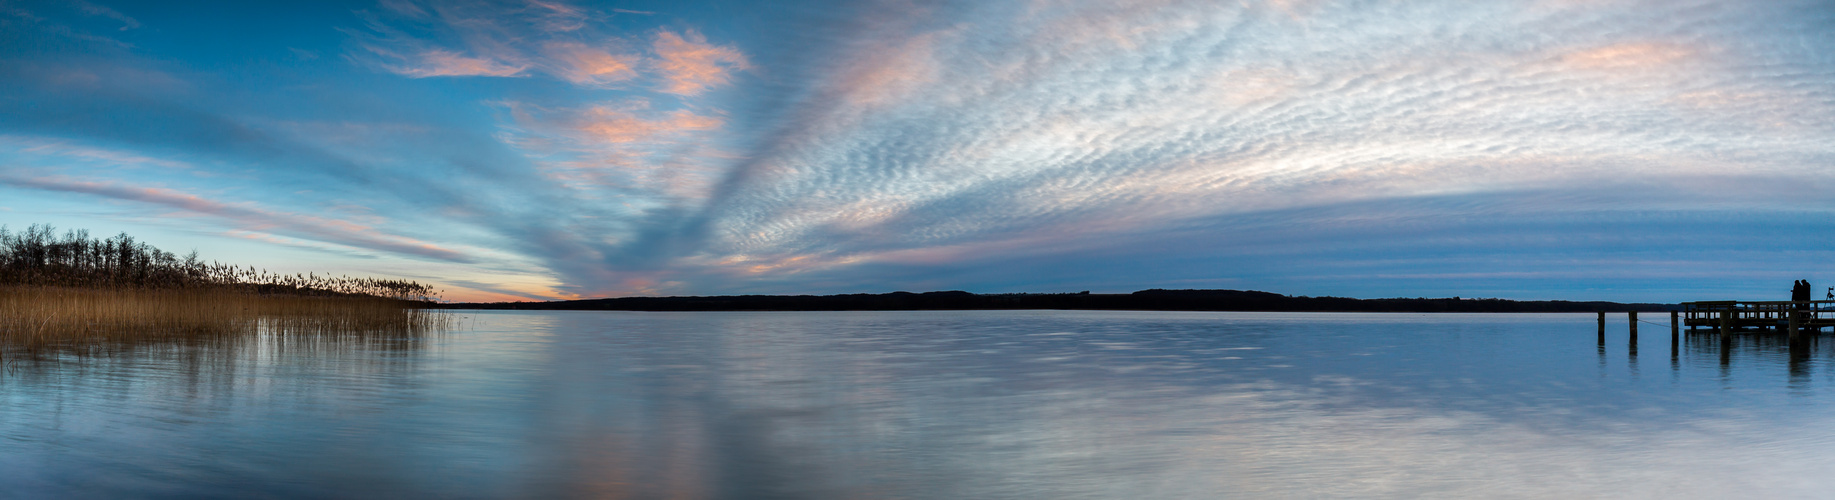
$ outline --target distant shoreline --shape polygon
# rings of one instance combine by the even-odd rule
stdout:
[[[1668,311],[1680,308],[1674,304],[1547,300],[1533,301],[1460,298],[1398,298],[1364,299],[1333,297],[1289,296],[1267,292],[1232,290],[1174,290],[1152,289],[1123,294],[1058,293],[976,294],[958,290],[920,293],[898,292],[880,294],[808,295],[761,295],[609,298],[537,302],[454,303],[436,306],[445,309],[693,312],[736,311],[893,311],[916,310],[1014,310],[1033,309],[1078,310],[1294,312],[1587,312]]]

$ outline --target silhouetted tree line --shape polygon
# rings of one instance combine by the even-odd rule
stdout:
[[[1501,299],[1413,298],[1363,299],[1336,297],[1289,296],[1267,292],[1231,290],[1173,290],[1153,289],[1124,294],[1065,293],[1061,294],[975,294],[963,291],[812,296],[751,295],[698,297],[633,297],[563,301],[448,304],[442,307],[484,309],[668,311],[832,311],[855,310],[987,310],[1012,309],[1222,311],[1361,312],[1581,312],[1666,311],[1677,307],[1669,304],[1627,304],[1610,302],[1518,301]]]
[[[429,286],[406,280],[320,276],[313,274],[288,275],[200,260],[195,250],[183,258],[141,242],[124,233],[105,239],[91,238],[86,230],[67,231],[59,237],[52,226],[35,224],[15,233],[0,225],[0,285],[16,285],[91,288],[169,289],[227,287],[263,294],[324,295],[364,295],[404,300],[431,301],[437,293]]]

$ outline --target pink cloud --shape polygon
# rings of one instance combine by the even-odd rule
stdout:
[[[654,64],[664,81],[661,91],[681,95],[697,95],[710,88],[727,84],[731,79],[731,72],[750,68],[744,55],[734,48],[709,44],[703,35],[693,30],[686,31],[682,36],[664,29],[658,32],[654,39],[653,50],[657,58]]]
[[[604,142],[620,144],[652,141],[682,133],[717,129],[724,123],[721,118],[698,115],[686,110],[678,110],[654,119],[641,116],[629,110],[609,107],[594,107],[584,112],[574,125],[574,129],[587,137]]]
[[[1609,45],[1571,52],[1560,57],[1560,62],[1570,67],[1589,70],[1645,70],[1658,68],[1674,64],[1696,55],[1697,51],[1681,44],[1650,42],[1640,42]]]
[[[690,97],[733,82],[733,72],[750,69],[748,58],[735,47],[710,43],[698,30],[657,30],[647,44],[625,38],[584,9],[554,0],[526,0],[519,6],[469,2],[429,5],[389,0],[384,3],[383,12],[366,15],[366,28],[344,31],[359,40],[360,51],[349,56],[360,62],[369,62],[386,71],[416,78],[466,76],[521,77],[540,73],[581,86],[600,87],[640,79],[654,84],[651,90]],[[622,14],[651,14],[647,12],[613,9]]]
[[[576,151],[600,150],[609,147],[626,151],[679,143],[687,134],[718,130],[726,123],[722,117],[698,114],[689,110],[658,111],[649,109],[645,100],[635,100],[586,107],[582,109],[541,107],[517,102],[502,103],[522,128],[537,135],[512,137],[512,144],[522,149],[552,153],[571,150]]]
[[[504,135],[504,141],[541,157],[542,175],[552,181],[584,190],[582,196],[596,196],[591,189],[608,186],[640,190],[659,197],[698,197],[705,194],[708,183],[714,181],[715,164],[731,160],[730,156],[707,143],[712,133],[724,127],[725,117],[681,109],[667,111],[650,109],[647,102],[641,99],[590,106],[582,109],[541,107],[520,103],[504,103],[519,126]]]
[[[441,299],[452,302],[515,302],[551,300],[564,300],[585,298],[574,294],[557,291],[545,285],[526,283],[499,283],[449,278],[435,281],[445,287],[440,290]]]
[[[170,189],[129,187],[116,184],[52,178],[33,178],[0,176],[0,183],[18,187],[87,194],[169,207],[197,214],[227,219],[246,231],[281,233],[301,238],[350,246],[457,262],[471,262],[470,258],[459,252],[410,238],[383,233],[369,226],[333,219],[265,210],[242,204],[229,204]]]
[[[575,42],[556,42],[547,44],[544,48],[548,56],[553,62],[552,72],[557,76],[577,85],[591,85],[600,86],[632,79],[639,76],[635,67],[640,59],[635,56],[619,54]]]

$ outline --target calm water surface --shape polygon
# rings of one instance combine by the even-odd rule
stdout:
[[[1835,337],[1796,347],[1749,337],[1724,346],[1711,335],[1686,336],[1672,355],[1667,326],[1644,325],[1638,353],[1628,352],[1624,316],[1613,314],[1606,346],[1597,345],[1593,315],[1334,314],[988,311],[793,313],[465,312],[457,331],[430,338],[377,343],[252,341],[218,345],[152,346],[105,358],[10,364],[0,376],[0,497],[104,497],[1157,498],[1376,496],[1383,497],[1813,497],[1835,489]]]

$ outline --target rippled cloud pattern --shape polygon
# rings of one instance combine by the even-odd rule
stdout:
[[[0,116],[0,215],[6,222],[147,223],[147,209],[166,211],[156,224],[178,233],[285,244],[333,263],[365,262],[448,284],[456,298],[483,300],[641,294],[836,293],[960,288],[977,292],[1240,288],[1318,295],[1684,300],[1774,294],[1777,282],[1835,275],[1835,31],[1835,8],[1824,2],[1607,1],[1435,2],[1269,1],[800,2],[782,5],[394,0],[283,11],[258,8],[199,16],[157,4],[5,6]],[[252,33],[247,23],[279,18],[286,28]]]

